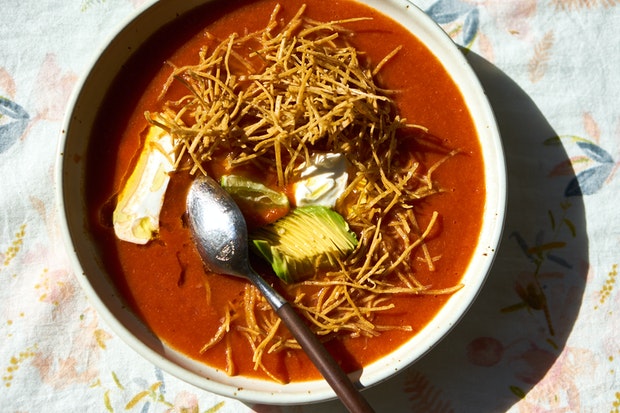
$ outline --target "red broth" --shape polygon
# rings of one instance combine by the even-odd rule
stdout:
[[[165,28],[140,50],[121,72],[101,109],[90,148],[87,202],[91,212],[91,228],[111,276],[131,307],[162,341],[193,358],[220,369],[226,368],[225,344],[221,343],[203,355],[199,351],[217,330],[226,302],[241,297],[247,282],[237,278],[206,273],[183,222],[186,194],[191,179],[186,175],[176,174],[169,185],[161,218],[159,238],[143,247],[115,239],[111,223],[114,200],[136,159],[148,125],[143,115],[145,111],[157,111],[161,105],[157,98],[171,70],[164,62],[168,60],[178,66],[195,63],[207,31],[223,39],[234,31],[242,32],[259,30],[265,26],[276,3],[272,0],[227,2],[219,8],[210,5]],[[356,34],[350,41],[376,63],[400,44],[404,47],[380,73],[380,82],[387,88],[400,91],[395,98],[401,115],[411,123],[423,125],[447,147],[460,149],[462,153],[451,159],[433,174],[445,191],[426,199],[417,212],[423,228],[433,211],[439,211],[441,234],[428,242],[429,249],[442,256],[432,273],[422,264],[415,275],[421,282],[439,289],[457,284],[469,262],[480,231],[485,192],[480,145],[468,110],[458,89],[430,51],[398,24],[364,5],[352,1],[288,0],[283,6],[282,17],[288,20],[303,4],[307,4],[306,16],[322,21],[364,16],[374,20],[348,25]],[[395,296],[395,308],[379,315],[376,322],[390,325],[412,325],[413,332],[387,331],[375,338],[353,338],[345,336],[327,343],[328,349],[349,372],[358,369],[393,351],[429,323],[450,296]],[[318,373],[300,350],[264,355],[263,363],[284,381],[300,381],[318,378]],[[252,351],[242,334],[232,333],[230,337],[237,374],[264,378],[264,373],[253,370]],[[422,157],[430,165],[444,155],[430,151]],[[205,277],[209,277],[211,291],[210,306],[206,300]],[[266,277],[278,288],[277,279]]]

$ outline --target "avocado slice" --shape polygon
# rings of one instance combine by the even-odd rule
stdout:
[[[357,239],[342,216],[332,209],[322,206],[303,206],[295,209],[279,220],[250,234],[250,239],[254,250],[268,262],[278,277],[287,283],[298,282],[313,275],[316,269],[328,270],[338,267],[338,258],[343,258],[353,251],[357,244]]]

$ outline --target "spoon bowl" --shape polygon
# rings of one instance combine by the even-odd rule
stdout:
[[[189,214],[189,220],[196,246],[205,265],[213,272],[242,277],[246,277],[250,273],[247,228],[246,222],[241,212],[229,194],[223,190],[213,179],[206,177],[199,177],[193,183],[187,197],[187,210]]]
[[[190,229],[197,248],[204,264],[211,271],[223,274],[247,278],[262,294],[285,324],[305,352],[350,412],[374,412],[371,407],[336,361],[286,300],[278,293],[258,274],[250,266],[249,257],[247,225],[240,210],[230,195],[210,177],[200,176],[193,181],[187,196],[187,212]]]

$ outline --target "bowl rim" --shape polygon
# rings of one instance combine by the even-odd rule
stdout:
[[[56,203],[59,209],[62,237],[67,249],[70,264],[81,287],[98,314],[115,333],[131,348],[148,361],[184,381],[216,394],[249,402],[284,405],[313,403],[330,400],[337,397],[324,380],[320,380],[282,385],[239,376],[229,377],[222,372],[190,359],[164,345],[131,313],[108,288],[104,279],[93,279],[91,270],[96,271],[97,262],[86,263],[81,258],[87,251],[77,243],[81,238],[78,233],[87,231],[69,208],[79,195],[74,193],[75,185],[83,188],[82,176],[72,176],[71,171],[79,171],[80,158],[73,156],[68,145],[74,129],[89,124],[89,118],[79,118],[81,102],[87,98],[89,80],[96,77],[108,53],[115,48],[126,34],[145,19],[187,11],[200,5],[215,2],[219,0],[192,0],[181,2],[150,0],[128,16],[101,46],[79,80],[69,101],[58,146],[55,165]],[[490,104],[476,75],[460,49],[444,31],[418,7],[407,0],[354,0],[365,4],[396,21],[423,41],[446,68],[466,100],[481,143],[487,189],[481,234],[474,254],[464,276],[466,287],[459,291],[459,299],[450,298],[434,318],[446,323],[430,323],[394,352],[349,375],[364,388],[381,383],[418,360],[440,342],[465,315],[479,293],[492,267],[503,231],[506,206],[506,168],[501,139]],[[118,300],[117,307],[110,309],[109,300]],[[128,47],[121,55],[125,60],[131,53]],[[261,390],[256,390],[256,384],[268,384]],[[454,67],[451,71],[446,65],[447,61]],[[128,318],[119,319],[118,314]]]

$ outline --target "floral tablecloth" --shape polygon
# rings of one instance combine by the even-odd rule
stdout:
[[[429,355],[392,379],[365,392],[371,402],[380,412],[617,412],[620,408],[620,289],[618,285],[620,226],[620,43],[617,29],[620,25],[620,0],[421,0],[414,3],[429,13],[464,50],[487,92],[498,121],[507,158],[509,197],[505,231],[495,266],[478,300],[462,322]],[[54,158],[68,98],[98,50],[124,19],[145,5],[143,0],[3,1],[0,10],[0,366],[0,412],[251,412],[317,412],[344,411],[337,401],[300,407],[252,406],[191,387],[148,363],[122,342],[98,316],[75,281],[59,233],[59,214],[54,199]]]

